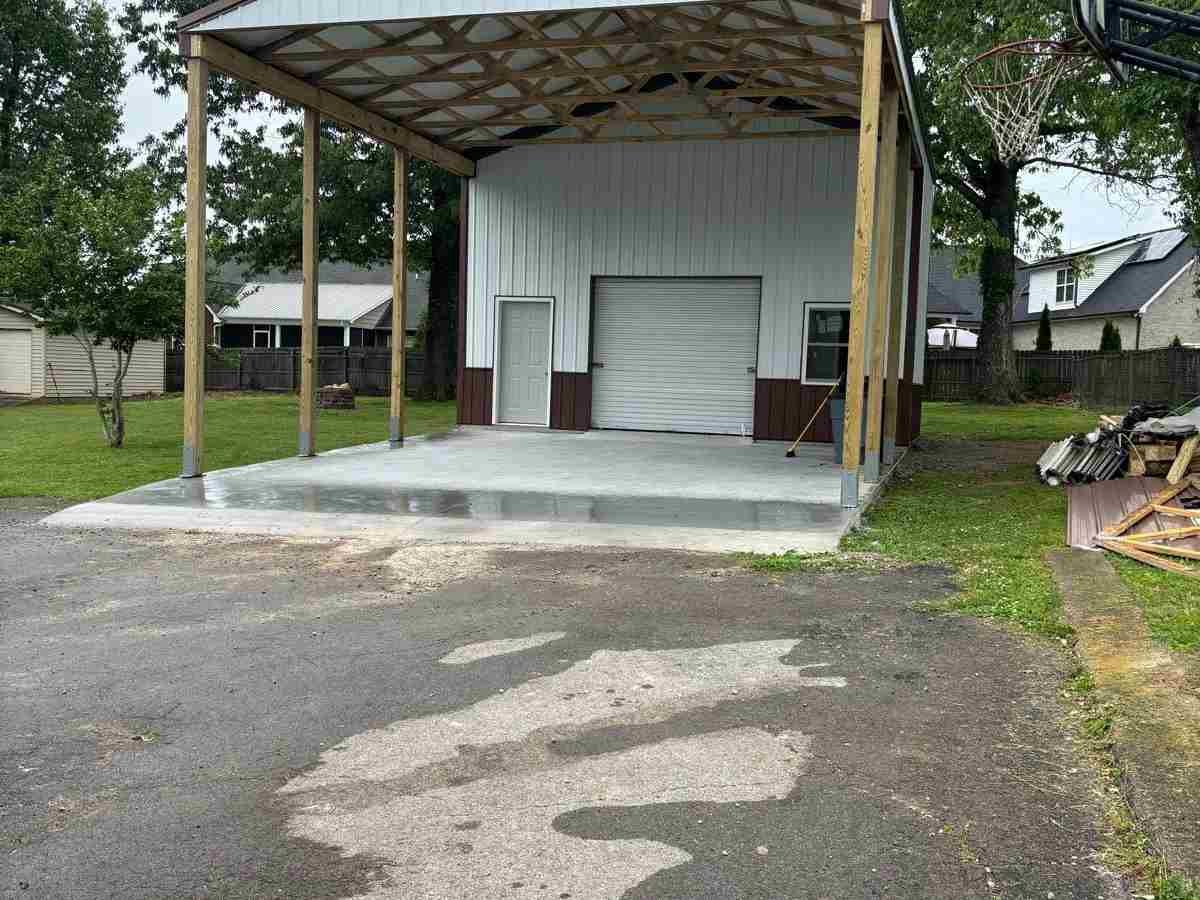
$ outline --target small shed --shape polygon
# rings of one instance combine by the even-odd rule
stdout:
[[[0,393],[32,398],[75,398],[91,396],[93,388],[92,375],[86,351],[74,337],[49,335],[39,318],[23,308],[13,305],[0,305]],[[147,340],[136,345],[123,386],[123,395],[128,396],[162,392],[164,383],[164,342]],[[101,392],[110,389],[116,362],[115,355],[106,345],[93,348]]]

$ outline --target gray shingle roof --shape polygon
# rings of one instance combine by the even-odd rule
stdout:
[[[1195,249],[1183,231],[1170,230],[1146,236],[1130,258],[1111,275],[1081,304],[1073,309],[1051,310],[1050,320],[1060,320],[1101,316],[1133,315],[1194,257]],[[1040,312],[1029,314],[1027,297],[1019,297],[1012,317],[1014,322],[1034,321],[1040,317]]]
[[[977,321],[982,319],[982,301],[978,276],[972,273],[957,278],[954,273],[960,251],[951,248],[935,249],[930,257],[929,278],[928,313],[932,315],[947,315]]]

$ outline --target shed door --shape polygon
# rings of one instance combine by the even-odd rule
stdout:
[[[639,278],[603,278],[596,281],[594,304],[593,375],[593,426],[602,428],[752,435],[760,295],[759,279]]]
[[[27,395],[31,393],[32,383],[31,356],[31,330],[0,330],[0,393]]]

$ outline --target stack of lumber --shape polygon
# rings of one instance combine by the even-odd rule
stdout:
[[[1158,478],[1131,477],[1121,480],[1074,486],[1068,490],[1068,542],[1074,546],[1098,547],[1173,573],[1200,578],[1200,569],[1183,561],[1200,560],[1200,475],[1190,475],[1171,485]]]
[[[1165,476],[1170,484],[1179,484],[1186,475],[1200,473],[1200,433],[1180,439],[1157,438],[1147,435],[1134,435],[1129,446],[1129,475],[1154,475]],[[1110,417],[1101,417],[1102,421]]]

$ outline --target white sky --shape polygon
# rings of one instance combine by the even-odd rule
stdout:
[[[1140,192],[1127,192],[1126,196],[1108,197],[1099,178],[1065,170],[1046,173],[1026,174],[1021,182],[1023,188],[1037,191],[1045,202],[1063,211],[1063,238],[1064,248],[1167,227],[1172,224],[1166,213],[1166,203],[1160,198],[1150,197]],[[149,79],[143,76],[132,76],[125,97],[125,142],[132,147],[149,134],[161,132],[173,126],[184,115],[185,103],[182,94],[177,93],[167,98],[160,97],[153,92]],[[128,65],[131,70],[137,49],[132,47],[127,53]],[[262,118],[256,118],[251,124],[258,124]]]

